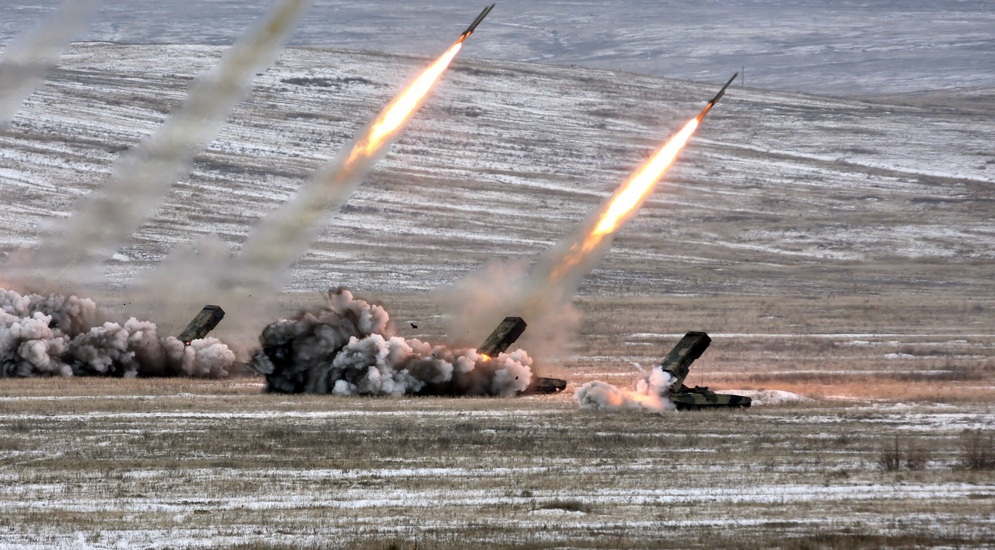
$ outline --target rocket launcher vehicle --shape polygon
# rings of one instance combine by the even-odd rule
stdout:
[[[493,357],[507,350],[525,331],[527,324],[521,317],[506,317],[494,330],[477,350],[481,354]],[[565,389],[567,382],[562,379],[542,377],[533,377],[532,382],[522,395],[535,394],[546,394],[557,393]]]
[[[204,338],[219,324],[226,314],[221,307],[216,305],[206,305],[186,327],[178,337],[185,345],[189,345],[192,340]]]
[[[710,344],[711,339],[705,332],[688,331],[662,361],[659,366],[677,380],[672,384],[668,397],[675,405],[678,410],[693,410],[711,408],[745,408],[750,406],[752,401],[751,397],[729,394],[720,394],[710,391],[707,387],[697,386],[690,388],[684,385],[691,364],[703,354]]]

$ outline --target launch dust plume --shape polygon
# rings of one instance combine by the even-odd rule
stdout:
[[[201,76],[194,82],[183,105],[140,145],[117,159],[110,179],[80,201],[68,219],[44,239],[31,266],[44,269],[44,277],[51,278],[61,267],[63,279],[75,284],[87,270],[110,256],[133,235],[145,220],[152,216],[171,185],[190,171],[194,155],[204,148],[217,136],[225,119],[237,103],[249,93],[253,77],[274,63],[295,23],[309,6],[311,0],[281,0],[265,18],[246,32],[241,39],[226,52],[217,66]]]
[[[195,339],[187,345],[173,336],[160,337],[154,323],[131,318],[123,323],[103,321],[103,315],[92,300],[75,296],[22,294],[0,288],[0,378],[50,376],[106,376],[119,377],[186,376],[208,378],[226,377],[235,362],[235,354],[216,338]]]
[[[574,396],[581,408],[606,411],[623,410],[643,410],[653,412],[662,412],[676,410],[676,406],[668,397],[671,387],[678,380],[658,366],[638,377],[632,390],[620,388],[605,382],[597,381],[586,383],[575,392]]]
[[[606,255],[617,232],[634,217],[698,127],[704,117],[721,97],[736,76],[735,74],[698,115],[690,120],[645,162],[579,227],[540,258],[530,271],[523,263],[519,267],[493,264],[459,282],[442,297],[443,305],[454,314],[451,320],[452,330],[474,338],[503,315],[521,315],[533,327],[525,339],[529,349],[543,353],[561,352],[568,337],[578,325],[580,316],[571,303],[573,295],[582,280]],[[500,285],[501,290],[495,292],[495,285]]]
[[[325,307],[315,311],[301,313],[296,319],[278,321],[267,326],[260,338],[262,348],[252,357],[252,368],[267,377],[267,391],[286,393],[328,393],[340,395],[386,395],[513,396],[525,391],[532,380],[531,359],[523,350],[501,353],[491,358],[471,348],[451,348],[395,335],[387,311],[382,307],[354,297],[350,291],[340,288],[327,292]]]
[[[37,26],[23,32],[7,45],[0,66],[0,131],[5,130],[10,125],[15,114],[25,99],[36,89],[42,85],[47,71],[54,67],[72,39],[84,33],[88,27],[93,14],[96,10],[97,0],[67,0],[52,16]]]

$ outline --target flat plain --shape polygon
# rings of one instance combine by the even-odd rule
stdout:
[[[221,381],[88,379],[0,380],[0,544],[9,547],[467,547],[991,547],[995,475],[990,465],[995,424],[992,260],[995,256],[994,128],[985,94],[939,108],[935,100],[894,103],[771,92],[746,87],[727,93],[639,217],[620,234],[609,257],[583,282],[576,299],[585,321],[567,354],[539,358],[538,372],[571,380],[565,394],[513,399],[355,399],[264,394],[262,379],[248,376]],[[388,306],[403,336],[446,341],[445,315],[432,292],[493,261],[530,261],[555,242],[714,93],[714,85],[609,71],[498,61],[457,63],[407,132],[297,265],[284,302],[286,312],[320,303],[319,291],[343,284]],[[365,52],[294,48],[258,79],[256,88],[138,236],[107,266],[106,283],[95,296],[112,318],[143,313],[129,310],[128,283],[160,262],[172,248],[215,234],[234,251],[259,218],[281,202],[368,119],[425,59]],[[5,200],[3,250],[33,243],[46,224],[69,215],[74,200],[106,179],[115,157],[153,130],[181,100],[194,76],[217,61],[221,47],[79,44],[0,139],[0,196]],[[693,368],[689,383],[754,392],[758,404],[749,410],[659,414],[581,411],[571,397],[578,385],[596,378],[623,386],[662,357],[686,330],[706,330],[715,341]],[[166,330],[179,330],[185,319],[155,319]]]
[[[845,320],[814,315],[825,303],[808,304],[822,336],[764,333],[768,318],[807,307],[798,302],[739,302],[734,306],[699,300],[608,300],[591,298],[581,301],[588,320],[575,357],[539,368],[571,379],[564,394],[503,399],[369,398],[265,394],[259,377],[237,377],[222,381],[179,379],[50,379],[0,380],[0,506],[0,546],[23,548],[77,547],[392,548],[530,547],[535,548],[753,548],[990,547],[994,541],[991,511],[995,497],[995,412],[991,404],[991,337],[922,335],[834,334]],[[719,316],[729,331],[750,327],[750,333],[716,335],[712,348],[695,364],[689,383],[752,391],[758,403],[750,409],[664,413],[580,410],[570,394],[584,381],[599,379],[625,386],[638,370],[626,362],[653,364],[679,336],[638,333],[664,311],[680,315],[690,324]],[[432,309],[425,295],[383,297],[402,313]]]

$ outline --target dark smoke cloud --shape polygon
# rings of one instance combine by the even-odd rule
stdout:
[[[252,358],[252,368],[267,377],[268,391],[294,393],[331,393],[343,395],[402,395],[406,394],[439,395],[510,396],[525,391],[532,379],[531,358],[521,349],[488,359],[471,348],[454,349],[394,335],[387,311],[383,307],[355,298],[349,290],[337,289],[328,291],[326,307],[318,311],[302,313],[297,319],[279,321],[268,326],[260,337],[262,348]]]
[[[93,300],[73,296],[28,294],[23,295],[11,290],[0,289],[0,377],[69,376],[108,376],[125,377],[148,376],[185,376],[218,378],[227,376],[236,358],[226,345],[214,338],[195,340],[188,346],[174,337],[158,337],[154,323],[131,318],[123,324],[99,321],[101,315]]]
[[[83,33],[86,29],[97,4],[96,0],[67,0],[51,17],[37,26],[27,30],[16,37],[6,48],[3,59],[0,63],[0,130],[6,129],[10,124],[14,115],[24,101],[32,92],[43,84],[45,75],[58,61],[61,55],[74,37]]]

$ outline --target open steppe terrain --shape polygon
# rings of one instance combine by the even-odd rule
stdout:
[[[503,399],[375,398],[265,394],[260,377],[237,377],[222,381],[179,379],[0,379],[0,548],[68,547],[401,548],[527,547],[534,548],[837,548],[990,547],[995,541],[991,512],[995,496],[995,409],[992,404],[991,328],[972,335],[950,335],[944,324],[962,313],[963,304],[935,307],[937,322],[918,326],[921,334],[866,332],[895,318],[918,315],[922,306],[870,301],[683,298],[581,299],[587,321],[572,358],[539,366],[542,371],[571,379],[564,394]],[[610,413],[578,409],[571,393],[582,383],[596,378],[626,386],[638,370],[629,362],[650,366],[680,335],[645,333],[645,326],[669,326],[673,317],[693,327],[715,327],[713,346],[695,363],[689,383],[729,389],[752,389],[757,403],[751,409],[653,414],[636,411]],[[380,296],[402,318],[425,319],[423,338],[441,330],[425,294]],[[805,333],[785,333],[777,319],[795,310],[809,314]],[[853,308],[871,310],[865,325],[847,328]]]
[[[995,487],[992,467],[971,468],[971,457],[992,457],[993,416],[990,403],[921,403],[833,399],[758,406],[743,411],[706,411],[657,415],[631,411],[612,414],[580,410],[567,395],[510,399],[372,399],[262,394],[259,380],[198,381],[186,380],[33,379],[0,381],[0,505],[0,548],[210,547],[261,548],[463,548],[468,546],[551,548],[835,548],[990,547],[994,541],[991,513]]]
[[[586,319],[570,353],[540,359],[539,372],[570,379],[567,394],[516,399],[362,399],[263,395],[261,378],[237,377],[226,381],[61,379],[0,380],[0,545],[15,547],[404,547],[524,546],[541,547],[991,547],[995,480],[990,467],[972,467],[970,457],[993,452],[995,341],[991,268],[995,254],[995,128],[983,93],[946,104],[936,96],[880,101],[781,93],[746,87],[729,90],[639,217],[620,234],[608,259],[583,282],[576,300]],[[701,107],[718,85],[608,71],[501,61],[458,61],[412,125],[295,268],[286,311],[319,303],[321,289],[342,284],[388,305],[402,335],[445,341],[444,314],[430,292],[492,261],[532,260],[585,217],[648,153]],[[215,234],[236,251],[254,222],[286,198],[396,91],[425,59],[366,52],[294,47],[263,75],[222,132],[129,247],[108,265],[105,287],[95,296],[113,316],[135,315],[126,298],[128,281],[158,264],[171,248]],[[45,224],[68,215],[75,200],[105,180],[116,157],[148,135],[181,101],[193,77],[217,62],[221,47],[93,44],[76,44],[0,139],[0,196],[5,204],[0,242],[5,253],[34,242]],[[706,330],[715,342],[693,368],[689,383],[762,392],[751,410],[657,415],[580,411],[569,393],[590,379],[627,385],[639,370],[658,361],[685,330]],[[167,331],[181,329],[184,319],[155,319]],[[806,399],[785,402],[783,390]]]

